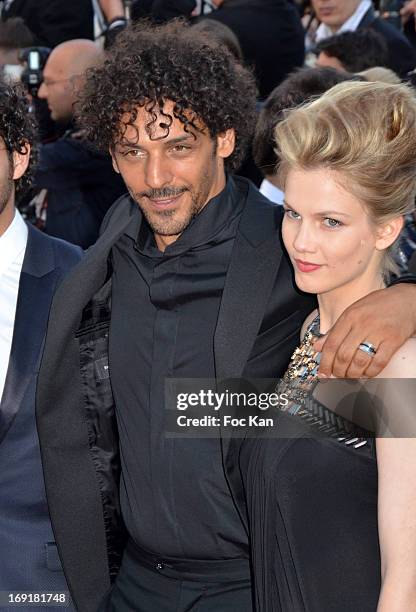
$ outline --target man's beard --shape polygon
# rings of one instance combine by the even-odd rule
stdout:
[[[202,177],[200,189],[196,192],[192,191],[186,187],[177,188],[167,187],[159,189],[154,189],[136,194],[132,194],[133,198],[139,206],[146,220],[154,234],[165,236],[175,236],[179,235],[189,226],[192,221],[200,212],[207,202],[210,189],[210,183],[208,173]],[[145,197],[156,200],[173,198],[181,195],[183,193],[189,193],[191,198],[191,205],[186,214],[178,219],[174,217],[178,214],[178,209],[166,210],[162,210],[155,212],[150,212],[146,207],[142,205],[141,199]]]
[[[9,174],[7,178],[0,182],[0,215],[3,213],[12,196],[14,187],[14,182],[12,178],[13,174],[13,165],[11,161],[10,163],[9,170]]]

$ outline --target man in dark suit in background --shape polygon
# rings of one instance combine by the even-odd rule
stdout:
[[[69,594],[59,559],[50,522],[44,485],[35,417],[35,394],[37,377],[52,296],[62,278],[81,258],[81,250],[45,235],[25,223],[15,207],[15,192],[21,193],[28,179],[28,169],[34,132],[25,97],[19,90],[0,83],[0,396],[0,589],[3,599],[1,603],[1,610],[15,610],[7,593],[20,592]],[[49,610],[54,601],[62,604],[62,595],[47,606],[45,600],[40,599],[40,610]],[[28,598],[25,609],[31,608]]]
[[[21,17],[35,37],[35,44],[47,47],[54,47],[67,40],[82,38],[94,39],[93,26],[93,9],[91,0],[3,0],[0,4],[2,21],[15,17]]]
[[[369,28],[377,32],[383,37],[387,44],[389,55],[388,67],[394,71],[402,78],[406,76],[408,72],[414,69],[416,64],[416,52],[407,39],[400,31],[384,20],[376,17],[371,0],[312,0],[312,5],[317,18],[321,23],[316,32],[315,42],[319,42],[332,35],[346,31],[354,31],[358,29]]]
[[[237,467],[228,461],[229,438],[166,437],[165,380],[171,378],[278,378],[284,371],[299,337],[300,326],[315,301],[295,290],[290,262],[283,252],[280,236],[282,209],[263,197],[249,181],[230,174],[238,167],[254,127],[256,94],[252,76],[222,47],[200,33],[176,23],[158,28],[130,29],[120,35],[106,64],[90,72],[81,105],[82,121],[90,139],[103,149],[112,151],[113,164],[125,181],[129,194],[116,202],[104,220],[100,238],[54,296],[38,388],[38,422],[48,501],[61,559],[74,600],[81,612],[94,612],[115,579],[107,609],[117,612],[250,612],[252,608],[249,548],[244,502]],[[415,287],[407,285],[378,291],[347,310],[327,338],[328,349],[321,354],[328,374],[375,375],[401,342],[416,331]],[[364,333],[380,348],[372,359],[357,349]],[[330,355],[335,358],[333,369],[327,365]],[[123,519],[129,535],[126,549]]]
[[[302,66],[304,61],[304,33],[299,14],[295,6],[287,0],[214,0],[213,4],[217,6],[217,10],[208,14],[205,18],[218,20],[228,26],[236,35],[241,45],[245,62],[254,67],[259,89],[260,98],[264,99],[270,94],[272,90],[282,82],[286,76],[296,68]]]

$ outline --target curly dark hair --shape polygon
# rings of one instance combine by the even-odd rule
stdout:
[[[232,127],[236,133],[236,146],[234,152],[225,162],[227,170],[235,170],[241,164],[254,129],[256,114],[256,87],[253,75],[235,59],[229,51],[202,32],[195,31],[183,22],[176,21],[161,26],[139,23],[128,28],[120,34],[103,64],[88,71],[86,84],[76,110],[77,120],[80,126],[85,129],[87,138],[102,151],[107,151],[122,140],[127,126],[133,124],[137,117],[137,109],[144,106],[152,117],[145,129],[151,138],[152,128],[160,116],[158,112],[167,100],[174,102],[173,116],[183,122],[185,131],[193,130],[202,131],[201,120],[212,138]],[[174,117],[163,113],[163,123],[159,124],[167,136]]]
[[[0,80],[0,136],[4,141],[10,160],[12,160],[13,151],[24,154],[27,150],[27,145],[31,146],[30,160],[28,169],[24,175],[15,184],[17,202],[27,191],[31,184],[32,174],[36,160],[36,156],[37,152],[35,144],[37,131],[36,124],[33,114],[29,112],[29,105],[26,93],[22,86],[18,84],[14,85],[10,85]]]

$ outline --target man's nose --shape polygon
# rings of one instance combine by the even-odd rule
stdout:
[[[145,180],[148,186],[152,188],[160,188],[165,186],[171,184],[174,177],[168,160],[166,160],[161,154],[156,156],[149,156],[146,163],[145,174]]]
[[[47,98],[46,91],[46,87],[43,82],[42,82],[38,91],[38,97],[42,99],[46,99]]]

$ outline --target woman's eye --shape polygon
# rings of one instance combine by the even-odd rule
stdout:
[[[296,220],[300,218],[300,215],[294,211],[290,209],[285,209],[285,214],[291,219],[292,219]]]
[[[331,228],[335,228],[339,227],[343,225],[342,222],[332,218],[325,218],[323,222],[325,226]]]

